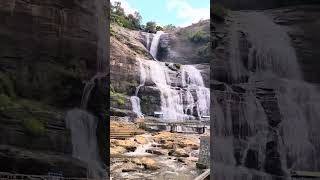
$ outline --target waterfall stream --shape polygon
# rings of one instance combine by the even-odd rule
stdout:
[[[264,179],[268,180],[277,177],[281,179],[289,179],[290,170],[319,171],[320,167],[319,153],[320,147],[320,133],[314,129],[320,126],[319,120],[320,116],[320,96],[319,89],[313,85],[303,81],[295,51],[290,42],[290,38],[284,30],[261,12],[238,12],[233,14],[234,22],[230,29],[230,46],[231,50],[230,63],[234,83],[242,76],[248,76],[248,81],[237,85],[247,90],[242,94],[235,92],[231,86],[224,84],[227,88],[223,91],[214,91],[213,103],[214,115],[214,137],[213,166],[216,171],[214,178],[218,180],[223,179]],[[249,50],[247,66],[241,61],[238,44],[240,38],[236,35],[238,31],[244,32],[252,45]]]
[[[142,86],[144,86],[146,79],[146,73],[143,62],[142,62],[143,60],[137,57],[136,60],[138,61],[139,65],[139,69],[140,75],[139,73],[140,78],[140,82],[138,86],[136,88],[135,95],[130,97],[130,99],[132,106],[132,111],[136,114],[138,118],[143,118],[144,116],[142,112],[141,111],[140,98],[138,96],[139,91]]]
[[[72,146],[73,148],[72,153],[73,157],[77,158],[86,163],[87,163],[89,176],[97,179],[99,178],[103,178],[105,174],[105,170],[102,169],[102,165],[100,162],[99,152],[97,142],[96,131],[98,120],[94,116],[83,110],[79,109],[74,109],[67,112],[66,118],[66,122],[67,128],[71,129]]]
[[[75,109],[68,111],[65,118],[66,122],[66,126],[71,130],[71,137],[73,150],[72,151],[72,156],[86,163],[88,167],[88,173],[89,177],[96,179],[106,179],[107,174],[106,169],[103,169],[103,164],[100,155],[97,142],[97,134],[96,132],[98,124],[98,119],[86,111],[88,102],[90,98],[91,93],[94,88],[96,84],[96,80],[100,81],[103,78],[107,76],[106,70],[107,62],[107,51],[106,47],[107,41],[106,33],[107,25],[105,10],[107,6],[106,1],[94,0],[94,4],[96,9],[95,14],[97,21],[97,49],[96,70],[95,74],[89,81],[85,82],[85,86],[83,92],[81,100],[81,109]]]
[[[150,54],[154,57],[152,58],[157,59],[158,48],[161,35],[165,32],[159,31],[157,31],[157,32],[154,36],[151,43],[150,50]]]
[[[161,105],[161,111],[163,114],[163,119],[169,121],[195,120],[197,116],[200,120],[204,116],[209,117],[210,101],[210,93],[209,88],[205,87],[201,73],[194,65],[181,65],[179,70],[174,71],[168,67],[168,63],[149,60],[144,60],[140,58],[136,58],[139,64],[140,80],[140,84],[136,89],[135,96],[130,97],[133,110],[137,115],[138,117],[142,117],[143,113],[141,111],[140,100],[138,96],[139,89],[144,86],[147,78],[153,82],[160,91]],[[150,48],[150,54],[156,59],[160,38],[163,32],[159,31],[153,37]],[[183,85],[181,87],[177,84]]]

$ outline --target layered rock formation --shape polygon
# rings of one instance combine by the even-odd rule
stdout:
[[[294,5],[305,4],[316,4],[320,2],[316,0],[271,0],[267,1],[253,0],[241,0],[243,1],[235,0],[214,0],[216,1],[212,1],[212,3],[220,3],[227,7],[233,10],[237,10],[250,9],[252,10],[257,9],[267,9],[276,8],[284,6]]]
[[[65,113],[68,109],[80,106],[85,82],[90,80],[97,72],[98,62],[102,62],[103,70],[107,71],[106,57],[108,57],[106,43],[107,16],[103,13],[107,7],[105,1],[67,1],[55,0],[37,1],[5,0],[0,2],[0,12],[1,16],[0,25],[0,78],[1,110],[0,114],[1,134],[0,144],[4,145],[2,151],[1,162],[8,162],[9,166],[5,163],[0,167],[0,171],[6,171],[18,173],[39,174],[46,174],[52,171],[61,171],[65,176],[86,177],[86,164],[72,158],[72,145],[70,131],[66,126],[65,119]],[[105,114],[107,100],[103,101],[90,101],[88,106],[92,113],[103,119],[101,114]],[[104,88],[107,87],[97,80],[95,83],[100,83],[92,91],[91,97],[107,97]],[[98,133],[101,137],[106,130],[106,123],[99,123]],[[101,156],[106,156],[106,142],[100,141],[100,148]],[[19,152],[20,156],[12,156],[12,152]],[[20,168],[21,164],[25,167],[29,166],[33,168]],[[107,76],[102,81],[106,82]],[[103,135],[103,139],[107,138]]]
[[[301,7],[294,7],[258,12],[251,11],[245,12],[238,12],[230,11],[225,23],[212,23],[212,44],[214,55],[211,65],[211,82],[210,86],[212,91],[214,123],[212,125],[213,143],[211,164],[216,170],[215,179],[222,179],[224,175],[231,179],[236,179],[240,177],[252,178],[281,179],[288,179],[291,170],[319,171],[318,149],[320,144],[316,140],[320,135],[314,131],[314,127],[320,127],[317,118],[319,114],[311,109],[320,107],[317,100],[320,94],[317,85],[319,80],[316,75],[317,63],[315,62],[318,56],[316,46],[318,42],[318,38],[310,38],[309,32],[317,31],[319,29],[318,22],[314,17],[317,13],[317,6],[305,6]]]
[[[204,21],[200,22],[185,28],[178,29],[174,31],[167,34],[163,34],[160,39],[159,50],[158,54],[157,59],[164,62],[171,62],[183,64],[196,64],[209,63],[209,59],[208,57],[210,54],[208,50],[209,32],[210,31],[209,24],[209,19]],[[203,41],[195,42],[189,39],[198,31],[205,33],[203,35]]]
[[[161,106],[164,88],[159,86],[164,85],[169,85],[171,90],[175,88],[177,96],[182,96],[182,100],[185,104],[190,103],[188,99],[191,95],[195,100],[197,96],[196,91],[187,94],[187,86],[182,84],[185,72],[182,64],[194,64],[201,74],[203,81],[205,87],[209,87],[209,68],[208,63],[209,61],[208,42],[209,21],[204,21],[197,24],[160,35],[159,39],[158,55],[159,61],[165,61],[165,63],[155,63],[153,58],[148,50],[151,48],[151,42],[156,35],[122,28],[116,25],[112,25],[111,32],[111,84],[112,88],[111,93],[111,115],[135,117],[136,113],[132,113],[135,105],[132,104],[132,95],[139,98],[142,113],[148,116],[153,116],[154,112],[158,112],[163,110]],[[200,31],[200,38],[205,38],[200,42],[192,42],[191,35]],[[191,107],[193,114],[190,110],[189,115],[198,117],[199,115],[196,110],[193,111],[197,107]],[[199,55],[200,48],[203,54]]]

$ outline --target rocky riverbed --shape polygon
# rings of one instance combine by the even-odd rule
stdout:
[[[143,178],[152,179],[164,179],[168,178],[177,179],[193,179],[197,176],[202,173],[201,167],[197,165],[200,145],[200,134],[185,134],[160,131],[162,132],[145,132],[144,134],[136,135],[126,139],[111,139],[110,142],[111,166],[111,176],[115,179],[139,179]],[[112,131],[118,132],[121,129],[129,129],[134,130],[134,124],[129,122],[111,122]],[[135,130],[139,130],[137,127]]]

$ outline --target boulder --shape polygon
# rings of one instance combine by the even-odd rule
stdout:
[[[151,148],[151,149],[146,150],[146,152],[151,154],[158,155],[165,155],[169,153],[167,151],[155,148]]]
[[[169,153],[170,156],[181,157],[189,157],[189,153],[185,150],[181,148],[176,148],[178,149],[170,150]]]
[[[143,114],[150,116],[153,116],[155,111],[161,111],[161,94],[160,90],[156,87],[146,86],[142,86],[144,87],[141,87],[138,95],[140,99],[141,110]]]
[[[128,151],[127,150],[127,149],[121,146],[117,146],[115,147],[110,147],[110,154],[111,156],[114,155],[118,155],[123,154]]]
[[[145,169],[151,170],[155,170],[160,169],[160,167],[157,161],[154,160],[154,159],[143,157],[140,161],[143,166],[144,164]]]
[[[110,143],[116,145],[114,146],[119,146],[124,148],[129,151],[135,151],[137,147],[136,141],[135,143],[133,140],[120,140],[112,139],[111,138]]]
[[[145,139],[144,135],[138,135],[136,136],[135,137],[135,141],[139,144],[147,144],[148,142],[146,138]]]

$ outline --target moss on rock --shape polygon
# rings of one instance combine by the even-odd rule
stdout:
[[[46,129],[46,128],[44,124],[41,120],[35,119],[28,119],[24,120],[22,124],[26,132],[27,133],[34,136],[40,136],[45,134],[47,130]]]

